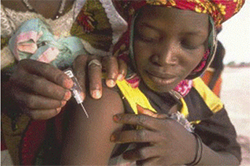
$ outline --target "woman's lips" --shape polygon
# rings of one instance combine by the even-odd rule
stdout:
[[[150,79],[157,84],[170,84],[174,82],[174,81],[178,78],[174,75],[162,73],[151,71],[146,71],[147,74]]]

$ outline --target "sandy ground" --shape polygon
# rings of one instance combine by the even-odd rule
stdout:
[[[230,68],[226,67],[224,70],[222,77],[223,77],[222,89],[221,94],[221,98],[224,103],[232,122],[235,126],[236,130],[238,134],[238,142],[241,144],[242,148],[242,155],[243,159],[241,165],[245,165],[250,166],[250,108],[249,110],[250,104],[250,67],[246,68]]]

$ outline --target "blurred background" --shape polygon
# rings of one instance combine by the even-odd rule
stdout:
[[[241,165],[250,165],[250,1],[246,0],[245,4],[240,12],[223,24],[223,28],[221,32],[218,36],[218,38],[222,43],[226,49],[226,53],[224,59],[225,68],[222,74],[222,81],[221,98],[224,103],[232,122],[235,126],[236,130],[238,134],[238,142],[241,143],[243,160]]]
[[[250,2],[249,0],[245,0],[245,3],[243,7],[240,12],[235,15],[235,16],[223,23],[223,27],[221,32],[218,36],[218,38],[223,44],[226,50],[226,55],[224,59],[224,64],[227,64],[231,62],[240,63],[244,62],[249,64],[250,60]]]

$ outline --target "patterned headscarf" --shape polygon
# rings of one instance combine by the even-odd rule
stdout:
[[[147,5],[158,6],[173,7],[184,10],[189,10],[194,11],[198,13],[204,13],[209,15],[211,19],[210,20],[212,27],[209,37],[208,42],[208,47],[201,62],[200,63],[187,78],[189,80],[183,80],[174,90],[178,92],[184,97],[189,91],[191,87],[192,83],[191,79],[195,78],[203,73],[203,72],[210,63],[212,61],[216,47],[216,34],[215,29],[219,28],[223,22],[227,20],[239,11],[244,4],[244,0],[124,0],[120,3],[122,3],[122,9],[126,15],[128,19],[128,30],[123,35],[117,43],[114,48],[114,55],[119,57],[128,62],[132,59],[133,62],[133,57],[131,57],[131,46],[131,32],[133,29],[133,23],[135,15],[141,8]],[[139,78],[135,74],[131,74],[131,71],[129,76],[128,74],[127,81],[134,87],[138,86],[139,82]]]
[[[245,1],[246,0],[135,0],[125,0],[124,5],[127,6],[127,10],[129,11],[129,15],[133,15],[137,10],[146,5],[162,6],[180,8],[178,9],[186,10],[190,10],[194,11],[198,13],[205,13],[209,15],[213,18],[214,21],[216,26],[218,26],[223,22],[229,19],[230,18],[240,10],[243,5]]]

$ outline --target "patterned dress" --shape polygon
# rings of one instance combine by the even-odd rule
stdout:
[[[1,3],[1,71],[4,72],[6,68],[15,64],[17,60],[14,57],[8,45],[9,39],[24,22],[33,19],[38,18],[48,24],[56,38],[64,38],[72,35],[80,38],[85,49],[90,55],[94,54],[102,56],[111,55],[114,42],[115,44],[127,27],[127,22],[120,16],[112,2],[112,0],[75,0],[73,7],[67,11],[64,15],[54,20],[45,18],[40,14],[28,11],[24,12],[17,11],[4,7]],[[18,119],[16,123],[16,130],[12,130],[13,118],[4,113],[9,111],[4,108],[2,110],[2,143],[3,155],[9,153],[14,164],[17,165],[21,163],[30,165],[34,164],[34,154],[40,150],[35,146],[30,147],[31,145],[29,141],[33,140],[32,145],[41,143],[42,139],[45,135],[46,125],[46,121],[41,121],[37,122],[31,121],[29,117],[23,114]],[[10,160],[6,158],[5,164]],[[37,126],[33,128],[29,126]],[[27,130],[25,134],[23,132]],[[22,145],[23,149],[20,148]]]

